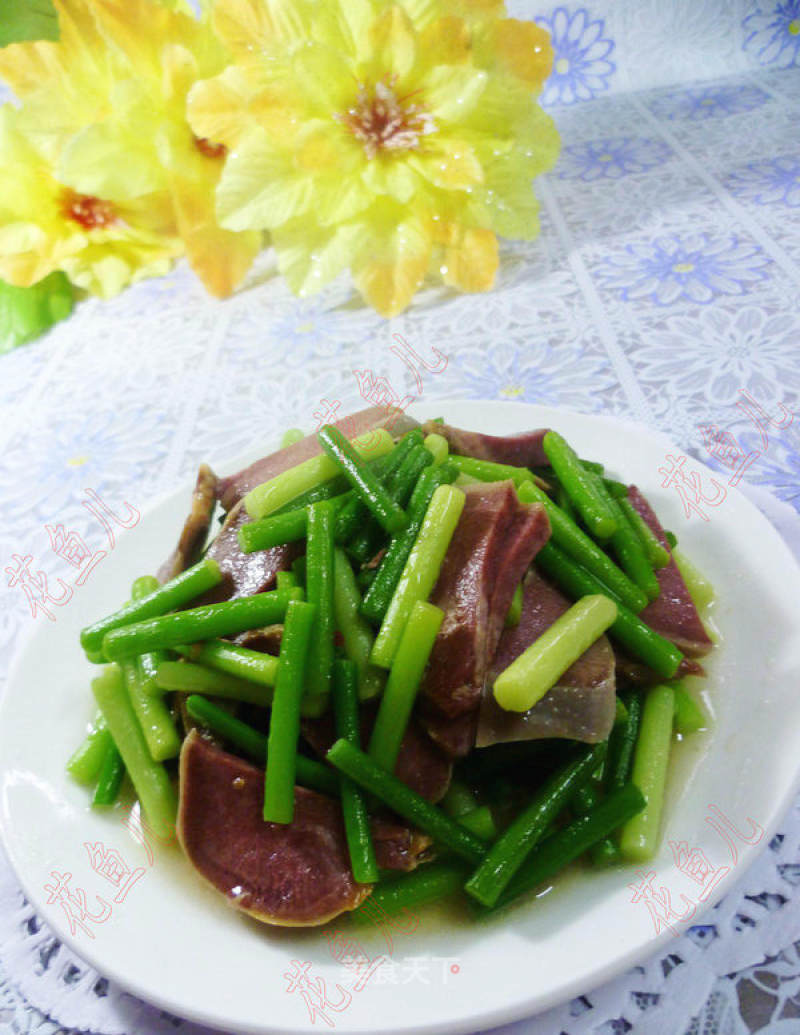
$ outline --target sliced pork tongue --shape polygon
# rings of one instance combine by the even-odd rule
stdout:
[[[452,766],[413,717],[402,740],[394,773],[398,779],[429,801],[437,802],[445,795],[450,782]],[[333,717],[329,714],[318,718],[302,720],[301,727],[303,736],[318,754],[322,757],[336,740]],[[368,744],[377,712],[377,704],[368,703],[360,707],[361,744],[364,748]]]
[[[641,619],[657,632],[674,643],[689,658],[702,657],[714,646],[703,625],[684,580],[674,560],[670,559],[670,563],[656,572],[661,594],[640,613]],[[632,485],[629,489],[628,499],[667,550],[670,548],[662,527],[654,511],[637,487]]]
[[[570,607],[570,602],[532,568],[524,581],[522,610],[519,625],[503,630],[482,697],[475,744],[479,748],[502,742],[558,737],[593,743],[605,740],[611,731],[615,714],[615,657],[608,639],[604,636],[594,643],[563,675],[555,686],[526,713],[507,712],[497,705],[492,690],[495,678],[518,657]]]
[[[191,509],[182,529],[176,548],[158,571],[157,578],[162,583],[170,580],[192,565],[198,560],[206,540],[216,504],[218,478],[207,464],[200,464],[195,487],[192,496]]]
[[[229,510],[251,489],[302,462],[322,452],[315,434],[311,434],[299,441],[260,459],[241,471],[220,480],[219,497],[225,510]],[[332,423],[351,439],[380,427],[386,427],[393,436],[397,437],[418,426],[418,422],[392,407],[380,406],[369,408]]]
[[[500,437],[461,429],[434,421],[428,421],[423,426],[423,431],[427,434],[436,432],[446,438],[452,452],[463,455],[515,466],[549,466],[549,461],[544,452],[543,439],[548,429],[540,429],[515,435]]]
[[[550,525],[543,506],[520,503],[511,481],[465,486],[465,506],[442,565],[440,575],[429,600],[444,611],[444,619],[433,648],[421,690],[420,716],[428,732],[448,753],[458,757],[469,751],[482,689],[503,628],[504,621],[515,590],[539,549],[549,539]]]
[[[241,500],[231,509],[216,538],[208,549],[206,556],[217,561],[223,574],[223,580],[191,605],[198,606],[256,594],[273,588],[279,571],[288,570],[295,559],[303,550],[296,544],[289,544],[247,554],[242,552],[238,539],[239,528],[250,520]]]
[[[232,905],[264,922],[284,926],[305,926],[322,924],[343,912],[354,908],[371,892],[371,885],[356,884],[351,871],[340,803],[306,788],[295,787],[295,812],[292,824],[265,823],[262,816],[264,770],[222,750],[193,730],[185,739],[180,756],[181,779],[177,832],[186,856],[202,877]],[[384,868],[411,869],[431,841],[396,824],[373,820],[372,829],[378,863]]]

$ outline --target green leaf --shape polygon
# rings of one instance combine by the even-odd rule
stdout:
[[[72,312],[74,301],[73,287],[64,273],[54,272],[29,288],[14,286],[0,280],[0,355],[20,345],[39,337],[54,324],[66,318]]]
[[[12,43],[27,41],[44,40],[55,41],[59,39],[59,29],[57,12],[51,0],[0,0],[0,48]]]

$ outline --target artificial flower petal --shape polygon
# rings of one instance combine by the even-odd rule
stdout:
[[[483,182],[483,169],[473,149],[463,141],[449,139],[445,141],[432,139],[427,143],[424,152],[409,161],[409,164],[436,186],[451,190],[463,190]]]
[[[230,66],[215,78],[195,83],[188,94],[187,114],[190,125],[198,138],[225,145],[229,150],[234,148],[247,128],[248,121],[266,128],[279,139],[292,130],[301,118],[295,98],[287,96],[287,92],[276,85],[255,84],[253,76],[239,66]]]
[[[247,62],[260,52],[279,56],[288,46],[301,44],[310,38],[312,21],[309,4],[292,0],[226,0],[215,5],[213,12],[213,23],[221,39],[232,52]]]
[[[402,80],[411,70],[415,62],[417,50],[416,32],[408,15],[399,4],[393,4],[384,10],[372,25],[369,33],[372,55],[371,65],[374,78],[396,78]]]
[[[296,78],[300,94],[305,100],[309,110],[314,114],[330,114],[347,108],[354,94],[354,77],[352,69],[341,55],[329,48],[310,42],[297,50],[293,57],[292,72]]]
[[[309,229],[304,219],[288,223],[272,232],[272,237],[278,259],[279,270],[293,291],[300,296],[306,296],[317,292],[346,268],[350,261],[353,242],[359,233],[359,228],[351,224]]]
[[[455,241],[444,251],[444,264],[441,272],[445,283],[469,292],[478,292],[487,291],[493,286],[499,261],[497,239],[492,230],[468,228],[459,230]]]
[[[553,51],[548,33],[535,23],[511,19],[504,19],[492,25],[491,36],[491,46],[498,58],[514,76],[533,87],[540,88],[544,81],[551,73],[553,61]]]
[[[430,63],[443,64],[459,64],[468,60],[471,50],[471,36],[468,28],[463,19],[452,15],[438,18],[426,26],[420,37],[420,49]]]
[[[425,76],[422,86],[426,104],[437,121],[442,120],[450,122],[459,121],[468,115],[478,103],[485,87],[488,77],[485,71],[469,66],[460,66],[442,65],[433,69]]]
[[[229,155],[217,190],[217,207],[222,226],[232,230],[276,227],[305,212],[312,203],[313,194],[311,174],[298,170],[289,155],[274,144],[263,129],[255,129],[241,140],[236,150]]]
[[[166,178],[163,170],[153,161],[151,144],[140,132],[138,122],[131,125],[122,125],[112,122],[93,125],[74,135],[62,151],[56,170],[56,177],[61,183],[79,192],[113,201],[128,200],[166,188]],[[123,154],[126,160],[119,161]]]
[[[376,206],[375,219],[369,223],[369,247],[364,248],[352,265],[354,282],[369,303],[383,316],[390,317],[397,315],[405,309],[423,282],[429,263],[431,248],[430,232],[425,221],[416,215],[399,217],[393,206]]]
[[[257,231],[236,232],[223,229],[209,215],[207,199],[213,188],[213,183],[200,181],[195,177],[186,178],[176,175],[171,179],[178,232],[185,245],[187,258],[192,268],[212,295],[219,298],[227,297],[243,279],[262,246],[262,234]]]

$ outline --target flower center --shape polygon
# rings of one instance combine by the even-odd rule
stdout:
[[[565,75],[569,70],[570,65],[568,59],[562,57],[556,60],[554,68],[556,72],[561,75]]]
[[[64,195],[62,209],[64,215],[78,224],[86,230],[98,228],[103,228],[117,223],[117,215],[113,204],[96,197],[77,193],[67,190]]]
[[[672,268],[673,272],[680,274],[684,274],[692,272],[695,269],[694,264],[686,262],[674,264]]]
[[[227,155],[227,149],[226,145],[219,143],[215,143],[206,138],[196,137],[195,135],[194,142],[197,150],[206,157],[214,159],[223,158]]]
[[[800,20],[794,20],[789,23],[788,30],[791,35],[795,36],[800,35]]]
[[[356,104],[343,113],[333,115],[357,140],[362,141],[367,158],[372,159],[381,151],[417,150],[421,136],[437,131],[437,127],[430,113],[420,105],[408,102],[408,98],[398,97],[393,87],[394,79],[388,83],[379,80],[372,89],[360,84]]]

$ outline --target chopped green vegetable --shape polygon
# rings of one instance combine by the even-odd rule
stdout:
[[[610,627],[617,617],[617,606],[610,598],[597,594],[583,597],[547,628],[528,648],[497,676],[493,690],[495,700],[502,709],[525,713],[556,684],[562,674]]]
[[[83,629],[80,635],[80,641],[84,650],[94,652],[105,651],[104,638],[110,631],[157,616],[161,616],[174,609],[181,607],[221,581],[222,574],[217,562],[210,558],[206,558],[149,594],[131,602],[107,617]],[[138,654],[153,648],[148,645],[131,653]]]
[[[302,540],[306,537],[308,511],[305,507],[297,508],[241,525],[238,531],[238,542],[243,553],[250,553]]]
[[[417,601],[413,606],[397,647],[373,728],[368,749],[369,756],[380,766],[390,773],[394,771],[402,740],[405,734],[422,677],[444,616],[442,609],[423,601]]]
[[[556,475],[591,534],[598,539],[606,540],[612,536],[616,528],[616,520],[606,501],[598,492],[594,475],[584,467],[577,455],[562,436],[551,429],[544,436],[543,447]]]
[[[112,805],[116,801],[125,772],[125,767],[121,755],[113,741],[110,737],[101,766],[92,802],[93,807]]]
[[[75,751],[67,762],[66,769],[77,782],[87,785],[96,780],[106,754],[107,746],[113,742],[102,713],[98,712],[92,723],[87,736]]]
[[[438,467],[425,469],[420,477],[413,491],[408,508],[409,526],[401,535],[393,537],[379,566],[376,575],[365,596],[361,606],[361,613],[375,624],[380,623],[385,615],[409,556],[417,539],[434,492],[439,485],[452,483],[458,475],[457,469],[449,461]]]
[[[534,480],[534,475],[528,468],[498,463],[450,453],[450,459],[456,466],[461,473],[479,481],[492,482],[511,479],[517,487],[525,482]]]
[[[647,605],[647,596],[578,526],[573,520],[552,501],[542,489],[529,481],[518,488],[518,497],[523,503],[537,502],[542,504],[547,512],[551,527],[551,542],[590,572],[613,592],[616,597],[636,614]]]
[[[300,724],[300,709],[304,688],[304,676],[316,611],[314,604],[293,600],[287,606],[272,708],[270,718],[268,742],[268,763],[266,769],[263,814],[264,821],[288,824],[292,822],[294,811],[294,787],[296,774],[297,746]]]
[[[415,602],[426,600],[435,585],[444,558],[465,503],[464,493],[450,485],[440,485],[434,491],[420,530],[396,587],[374,645],[371,657],[372,662],[385,668],[391,667],[404,628]]]
[[[377,883],[378,871],[366,803],[363,793],[347,776],[340,774],[340,786],[343,816],[352,872],[356,881],[360,883]],[[349,661],[335,661],[334,666],[333,691],[336,735],[360,749],[360,737],[358,707],[357,675],[355,665]]]
[[[306,555],[306,598],[315,609],[313,634],[309,643],[309,654],[306,666],[306,690],[310,697],[329,695],[334,654],[335,615],[334,606],[334,513],[329,502],[323,501],[311,505],[308,512],[308,535]]]
[[[655,534],[630,501],[626,498],[620,498],[617,502],[630,525],[637,535],[644,550],[649,563],[656,569],[660,569],[668,564],[670,559],[670,553],[660,542]]]
[[[244,498],[244,507],[252,519],[259,519],[274,513],[280,508],[305,493],[337,477],[341,472],[340,466],[325,454],[312,457],[252,489]],[[394,448],[394,442],[386,429],[375,429],[353,440],[351,447],[357,454],[365,459],[384,456]]]
[[[118,660],[158,649],[165,649],[200,640],[231,635],[273,624],[283,619],[288,601],[288,593],[271,591],[139,621],[126,626],[112,628],[103,639],[103,651],[110,660]]]
[[[343,638],[345,651],[349,659],[356,663],[358,674],[359,698],[365,700],[375,697],[382,691],[386,674],[369,660],[374,640],[373,630],[360,613],[361,597],[354,573],[347,558],[342,550],[336,549],[334,553],[334,610],[336,626]]]
[[[423,905],[449,896],[460,890],[469,869],[462,861],[449,859],[422,866],[410,873],[381,882],[365,902],[349,915],[357,924],[384,924],[386,916],[396,915],[405,910]]]
[[[631,861],[642,862],[651,859],[655,854],[658,846],[665,785],[671,747],[674,711],[674,693],[672,687],[662,684],[646,691],[632,769],[632,782],[640,789],[646,800],[645,808],[626,823],[620,834],[619,845],[623,856]]]
[[[682,735],[688,735],[709,727],[709,722],[702,708],[681,682],[677,682],[673,685],[675,710],[674,714],[674,727],[676,732]]]
[[[553,775],[527,806],[492,846],[481,864],[465,885],[465,890],[484,905],[491,906],[495,904],[532,849],[578,788],[587,781],[605,756],[607,748],[606,741],[597,745],[583,747],[577,756]]]
[[[614,638],[630,653],[641,660],[663,678],[672,678],[679,669],[683,656],[679,649],[644,623],[618,600],[618,614],[608,633]],[[613,593],[589,572],[576,563],[550,541],[536,554],[535,563],[574,599],[591,594],[605,594],[614,597]]]
[[[516,588],[504,623],[505,627],[515,627],[519,624],[521,617],[523,602],[523,588],[522,583],[519,583]]]
[[[373,762],[370,757],[343,739],[338,739],[325,756],[329,762],[414,825],[431,835],[435,841],[445,846],[474,864],[480,863],[486,849],[480,840],[403,783]]]
[[[140,677],[136,659],[129,658],[119,662],[129,699],[140,725],[152,758],[160,762],[179,755],[181,740],[169,710],[162,696],[146,692]]]
[[[174,649],[194,662],[263,686],[274,687],[278,662],[277,658],[269,654],[251,649],[220,639],[215,639],[187,646],[179,645]]]
[[[108,728],[119,751],[145,814],[154,831],[154,836],[166,836],[174,832],[177,804],[175,792],[164,765],[152,758],[140,726],[126,692],[121,671],[115,665],[106,667],[101,674],[92,681],[92,690],[106,720]]]
[[[406,526],[407,520],[402,508],[394,501],[379,480],[366,464],[353,446],[340,431],[331,425],[324,425],[318,433],[317,438],[328,457],[340,467],[356,493],[389,535],[398,532]]]
[[[267,737],[240,720],[232,716],[202,696],[192,695],[186,699],[186,710],[193,719],[224,738],[259,764],[264,765],[267,757]],[[296,758],[296,779],[299,784],[332,796],[337,796],[339,792],[339,782],[337,774],[326,765],[298,754]]]
[[[156,675],[156,685],[159,690],[207,694],[228,699],[242,701],[265,707],[271,706],[273,695],[272,688],[261,683],[257,683],[207,667],[203,665],[185,661],[166,661],[161,663]],[[277,668],[277,659],[271,659]]]
[[[426,436],[424,440],[424,446],[430,452],[433,457],[433,462],[434,466],[438,466],[444,462],[448,457],[449,453],[449,445],[446,438],[436,433],[431,433]]]
[[[281,440],[281,449],[286,448],[300,441],[306,437],[305,433],[301,429],[295,428],[289,428],[284,433]]]
[[[673,549],[672,556],[685,583],[696,608],[701,611],[708,607],[715,600],[715,593],[713,585],[685,555],[679,550]]]
[[[535,849],[509,883],[504,893],[493,908],[501,909],[522,894],[533,889],[556,874],[593,845],[604,838],[644,808],[645,800],[640,790],[630,782],[623,788],[615,791],[602,801],[592,812],[580,817],[564,829],[552,834]]]

